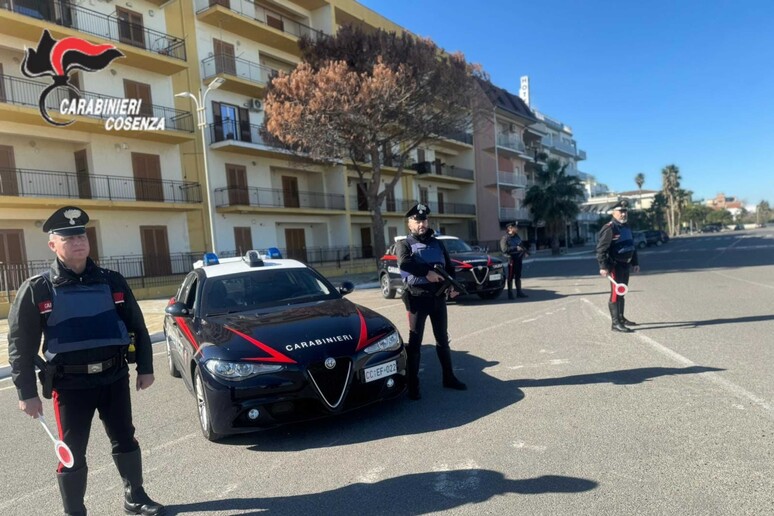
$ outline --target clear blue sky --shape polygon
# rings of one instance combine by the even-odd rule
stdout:
[[[774,206],[774,0],[670,0],[642,1],[554,0],[549,2],[514,0],[359,0],[364,5],[420,36],[428,36],[447,51],[461,50],[469,61],[482,64],[495,84],[517,94],[520,75],[530,76],[532,106],[572,127],[580,149],[586,150],[589,158],[578,167],[617,191],[635,190],[634,176],[641,171],[646,177],[643,189],[660,189],[662,167],[674,163],[681,171],[682,187],[694,192],[694,199],[709,198],[721,192],[738,197],[753,205],[765,199]]]

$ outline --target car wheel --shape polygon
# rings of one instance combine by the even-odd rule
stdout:
[[[396,293],[395,289],[391,287],[389,274],[381,274],[380,280],[381,290],[382,294],[385,299],[391,299],[395,298]]]
[[[197,405],[200,427],[204,437],[210,441],[217,441],[223,437],[212,430],[209,407],[203,382],[199,369],[197,368],[195,372],[194,381],[195,396]]]
[[[488,300],[495,299],[499,297],[502,292],[503,292],[504,288],[502,288],[492,291],[482,292],[478,292],[477,294],[481,299]]]
[[[662,241],[659,239],[660,240],[656,240],[655,244],[656,246],[660,246],[662,245]]]
[[[174,363],[174,360],[172,356],[171,345],[168,334],[165,339],[166,341],[166,350],[168,370],[169,373],[172,377],[179,378],[182,376]]]
[[[638,248],[642,249],[646,247],[647,245],[646,243],[642,242],[641,241],[638,245]]]

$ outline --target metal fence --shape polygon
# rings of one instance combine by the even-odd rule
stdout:
[[[281,189],[250,187],[227,187],[215,189],[215,201],[217,207],[241,205],[260,207],[321,209],[328,210],[345,210],[344,196],[340,194],[327,194],[305,191],[294,191]]]
[[[186,61],[185,43],[183,39],[150,29],[126,19],[118,12],[108,15],[78,6],[65,0],[8,0],[0,3],[0,8],[33,18],[46,21],[96,36],[147,50],[151,52]]]

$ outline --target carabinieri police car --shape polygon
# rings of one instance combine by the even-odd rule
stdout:
[[[474,249],[465,241],[453,236],[439,235],[435,237],[442,242],[449,253],[455,269],[456,280],[464,285],[469,294],[476,294],[483,299],[496,299],[502,292],[505,285],[505,273],[504,264],[502,259]],[[378,269],[381,291],[384,298],[390,299],[395,297],[396,293],[402,293],[403,285],[395,253],[395,245],[406,236],[395,237],[396,241],[379,261]]]
[[[214,441],[228,434],[253,431],[286,423],[307,420],[339,413],[399,395],[405,388],[406,353],[399,331],[388,319],[371,310],[344,299],[355,287],[347,281],[337,288],[315,270],[295,260],[271,258],[251,250],[244,257],[221,259],[211,253],[196,263],[167,307],[164,325],[169,371],[172,376],[181,377],[196,399],[201,430],[207,439]]]

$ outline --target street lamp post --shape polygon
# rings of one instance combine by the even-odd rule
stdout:
[[[198,93],[198,98],[190,92],[183,92],[175,94],[175,97],[188,97],[192,100],[196,107],[197,119],[197,124],[200,133],[202,146],[207,201],[208,217],[211,240],[212,251],[216,253],[214,223],[214,212],[212,204],[212,197],[213,193],[210,184],[210,175],[208,169],[208,162],[206,138],[205,132],[206,124],[206,109],[205,101],[207,96],[210,91],[218,89],[226,80],[217,76],[208,86],[203,95],[200,89]]]

